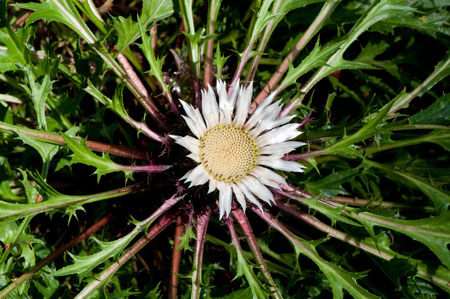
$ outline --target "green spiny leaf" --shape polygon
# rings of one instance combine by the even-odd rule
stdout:
[[[30,52],[26,45],[26,43],[31,34],[32,29],[30,28],[25,29],[21,28],[14,32],[9,25],[8,21],[6,17],[7,13],[7,1],[1,1],[0,6],[0,41],[6,46],[6,50],[1,48],[0,53],[0,71],[3,72],[13,70],[17,70],[17,64],[24,66],[28,65],[30,58]]]
[[[394,16],[387,19],[374,26],[374,30],[385,32],[392,32],[397,27],[408,27],[422,32],[431,36],[435,38],[438,33],[450,36],[450,30],[446,24],[449,18],[448,14],[441,10],[441,11],[435,10],[437,11],[432,11],[421,14],[415,14],[411,13],[406,15]]]
[[[48,96],[52,89],[52,82],[48,74],[44,75],[44,76],[41,82],[36,82],[33,73],[32,67],[29,65],[24,69],[27,75],[29,87],[24,85],[23,86],[28,92],[32,100],[37,116],[38,123],[40,129],[47,129],[47,126],[45,112],[45,107]]]
[[[369,120],[362,128],[355,133],[349,136],[345,137],[340,141],[324,150],[326,154],[348,153],[352,154],[354,149],[350,148],[353,144],[362,141],[372,136],[375,132],[379,123],[384,120],[388,112],[391,108],[395,101],[394,99],[386,105],[378,112],[370,115]]]
[[[322,197],[335,197],[338,195],[347,194],[347,190],[343,189],[342,184],[346,182],[351,178],[355,177],[359,172],[359,167],[350,169],[334,172],[322,179],[315,181],[304,182],[306,186],[307,191]]]
[[[117,49],[120,53],[124,50],[138,38],[139,26],[137,22],[133,21],[131,15],[127,18],[121,17],[113,18],[113,22],[114,28],[117,32],[118,38],[116,46]]]
[[[323,78],[338,70],[349,69],[355,69],[374,68],[367,64],[355,61],[349,61],[344,59],[343,56],[345,52],[350,46],[359,36],[370,28],[370,27],[384,19],[394,16],[403,15],[415,10],[409,6],[401,5],[406,2],[402,0],[382,0],[378,1],[374,1],[373,3],[366,12],[357,22],[343,40],[343,44],[328,60],[325,65],[318,70],[309,81],[306,86],[308,90]]]
[[[376,162],[365,160],[364,162],[366,165],[380,169],[401,179],[399,181],[405,181],[410,184],[411,184],[419,189],[428,196],[430,200],[434,203],[436,210],[440,213],[446,213],[450,204],[450,195],[445,191],[438,188],[434,186],[430,183],[421,178],[415,176],[406,172],[399,171],[395,170]]]
[[[99,90],[98,90],[90,80],[88,80],[88,88],[87,86],[84,90],[91,95],[94,99],[98,101],[102,104],[107,107],[110,107],[112,103],[112,100],[106,96]]]
[[[297,255],[304,254],[316,263],[328,279],[333,291],[333,298],[343,299],[344,289],[356,298],[378,298],[370,293],[358,284],[357,280],[365,276],[365,273],[352,273],[345,270],[340,267],[325,260],[318,254],[313,243],[292,236],[290,240],[294,247]]]
[[[371,227],[375,226],[379,226],[397,231],[410,237],[417,241],[422,243],[428,247],[441,261],[446,267],[450,268],[450,253],[447,246],[450,242],[450,234],[448,228],[448,224],[450,220],[450,211],[439,216],[432,217],[418,220],[402,220],[394,219],[365,212],[361,213],[351,212],[350,216],[364,224]]]
[[[0,28],[0,41],[6,46],[6,50],[3,46],[0,50],[0,71],[5,72],[19,69],[18,65],[23,66],[27,65],[27,61],[29,61],[29,51],[26,47],[24,38],[28,39],[32,28],[22,29],[24,28],[18,29],[17,33],[12,32],[12,30],[8,30],[5,28]],[[14,34],[16,38],[12,38],[10,34]]]
[[[193,250],[190,245],[190,240],[195,239],[196,239],[196,236],[191,225],[189,225],[186,230],[184,234],[180,237],[181,242],[177,248],[175,249],[180,250],[189,251],[193,252]]]
[[[43,297],[44,298],[52,298],[52,297],[55,293],[60,285],[59,281],[53,277],[49,275],[43,275],[42,278],[45,284],[45,286],[41,284],[38,280],[33,280],[34,285],[38,290]]]
[[[173,5],[172,0],[143,0],[143,6],[142,13],[140,17],[144,31],[147,30],[148,26],[153,22],[169,17],[173,12]],[[116,46],[119,53],[123,51],[140,36],[140,31],[138,23],[133,21],[130,17],[126,19],[122,17],[114,18],[114,27],[118,34],[118,42]]]
[[[152,40],[153,36],[147,35],[144,30],[144,25],[140,18],[138,21],[139,25],[140,32],[142,40],[142,44],[139,45],[145,56],[150,65],[150,72],[156,79],[161,87],[163,91],[166,95],[170,96],[169,88],[163,78],[162,69],[165,57],[161,58],[157,58],[155,55],[151,40]]]
[[[438,99],[432,104],[425,109],[415,114],[409,118],[409,124],[429,124],[449,126],[450,124],[450,94],[446,94]]]
[[[23,143],[27,144],[35,149],[40,155],[42,159],[43,163],[49,163],[57,152],[58,152],[59,148],[59,146],[47,143],[36,139],[25,134],[20,131],[16,131],[16,132]]]
[[[47,0],[42,3],[35,3],[31,2],[25,3],[15,4],[15,6],[35,11],[27,18],[27,25],[42,19],[50,22],[54,21],[62,23],[66,25],[76,32],[90,44],[94,44],[97,40],[95,36],[91,31],[82,18],[71,0]]]
[[[107,174],[113,172],[123,171],[128,179],[130,176],[131,178],[132,172],[128,170],[123,170],[122,166],[112,161],[106,153],[101,157],[95,154],[86,146],[86,142],[84,140],[80,140],[80,142],[75,141],[75,140],[63,133],[60,134],[64,139],[67,145],[73,152],[71,164],[76,163],[82,163],[88,165],[93,166],[97,168],[95,172],[99,181],[102,175]]]
[[[240,246],[236,246],[235,248],[237,256],[237,272],[235,278],[245,276],[246,280],[249,285],[254,298],[269,298],[269,294],[264,288],[259,280],[256,276],[253,270],[253,266],[250,265],[244,255]]]
[[[271,13],[270,8],[273,1],[274,0],[263,0],[263,1],[258,11],[255,24],[254,24],[248,43],[248,45],[252,45],[257,39],[267,25],[276,15]]]
[[[123,250],[132,240],[136,234],[133,232],[121,238],[111,242],[103,242],[96,240],[100,245],[101,249],[97,252],[91,255],[85,256],[77,256],[69,253],[74,262],[73,264],[64,267],[51,274],[53,276],[62,276],[76,274],[81,274],[82,276],[110,258],[113,257],[118,256]]]
[[[320,44],[318,39],[315,45],[314,49],[309,53],[307,57],[303,59],[301,63],[296,67],[290,65],[287,73],[285,77],[280,86],[284,89],[284,88],[293,84],[297,81],[298,78],[315,68],[323,66],[327,63],[327,59],[342,45],[342,42],[337,42],[327,46],[321,49]]]
[[[225,64],[228,58],[228,56],[225,56],[227,57],[221,55],[220,45],[219,41],[216,46],[216,51],[214,59],[215,64],[217,68],[217,72],[216,77],[217,75],[217,79],[222,79],[222,71]]]
[[[46,183],[38,175],[33,177],[41,189],[41,196],[47,199],[41,202],[36,202],[25,204],[17,204],[0,201],[0,221],[5,220],[9,221],[44,212],[49,212],[69,206],[75,206],[98,201],[123,196],[138,191],[142,188],[142,184],[137,184],[113,190],[95,194],[78,196],[66,195],[59,193]],[[30,185],[31,189],[35,187]]]
[[[36,202],[37,197],[39,193],[38,192],[35,187],[34,187],[29,183],[28,178],[27,172],[20,169],[18,170],[21,172],[23,179],[21,182],[24,187],[25,192],[28,202],[28,203],[32,203]]]

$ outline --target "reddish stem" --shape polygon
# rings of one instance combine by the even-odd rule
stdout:
[[[195,106],[197,108],[201,109],[201,102],[202,98],[200,88],[199,77],[198,79],[197,75],[194,75],[195,77],[193,81],[194,92]]]
[[[148,243],[173,222],[174,222],[180,213],[180,211],[176,211],[175,213],[167,214],[156,224],[152,226],[147,235],[142,238],[138,241],[116,262],[110,266],[92,283],[80,293],[77,296],[77,298],[85,298],[89,296],[100,284],[104,283],[106,279],[114,273]]]
[[[15,30],[22,25],[22,24],[26,22],[29,16],[30,16],[32,12],[30,11],[26,11],[23,15],[18,18],[12,27],[13,30]]]
[[[284,185],[280,184],[281,189],[285,191],[294,193],[300,196],[308,198],[313,198],[316,196],[312,194],[300,189],[295,187],[291,185]],[[284,191],[283,193],[281,190],[280,194],[285,195],[286,195]]]
[[[146,109],[158,122],[164,130],[168,131],[167,123],[165,117],[160,113],[158,109],[155,105],[147,90],[133,68],[130,64],[125,56],[121,52],[117,56],[118,60],[124,69],[127,75],[136,87],[137,89],[137,96],[139,101]]]
[[[274,192],[280,195],[294,200],[304,205],[308,206],[308,201],[304,199],[307,198],[314,198],[315,196],[302,190],[301,190],[294,188],[294,191],[286,192],[279,190],[274,190]],[[331,202],[321,198],[316,201],[326,206],[333,208],[338,208],[338,205],[336,205]],[[287,186],[282,186],[280,185],[282,189],[286,189]]]
[[[158,40],[157,31],[157,27],[155,24],[150,30],[150,35],[153,36],[151,43],[152,44],[152,48],[154,52],[155,57],[158,57],[158,49],[157,38]]]
[[[169,165],[147,165],[127,166],[123,166],[123,164],[120,168],[125,171],[140,172],[155,173],[159,173],[171,168],[173,166]]]
[[[60,247],[38,263],[30,272],[24,274],[17,279],[6,288],[0,293],[0,298],[4,298],[8,294],[25,281],[30,278],[42,268],[58,257],[62,253],[71,248],[80,242],[106,225],[116,217],[111,213],[110,213],[99,220],[87,229],[72,239],[72,240]]]
[[[191,298],[196,299],[200,297],[201,289],[201,278],[202,270],[203,254],[205,243],[205,239],[208,225],[211,214],[211,209],[207,209],[206,211],[201,214],[197,216],[196,237],[196,244],[194,256],[194,270],[192,276],[192,287]]]
[[[181,242],[181,238],[185,230],[184,229],[183,221],[181,216],[177,216],[176,225],[174,237],[174,241],[172,254],[171,273],[170,283],[169,298],[172,299],[178,299],[177,292],[177,288],[179,280],[178,274],[179,272],[181,260],[182,253],[182,249],[177,249]]]
[[[239,63],[238,67],[230,84],[228,91],[228,96],[230,96],[241,75],[244,69],[246,64],[250,58],[251,50],[253,47],[254,43],[251,43],[244,51],[244,52]]]
[[[238,208],[233,210],[233,214],[234,218],[238,221],[245,234],[246,235],[251,248],[259,264],[264,275],[270,284],[271,285],[271,289],[275,298],[282,298],[282,296],[279,292],[273,279],[272,278],[264,260],[261,252],[259,249],[256,239],[251,226],[247,218],[242,209]]]
[[[86,141],[86,146],[92,150],[105,153],[108,152],[113,155],[125,157],[134,159],[149,160],[146,152],[142,150],[138,149],[134,149],[124,146],[116,145],[112,145],[94,141]],[[24,134],[28,136],[34,137],[39,140],[53,144],[62,145],[66,144],[63,138],[59,135],[55,134],[27,128],[0,122],[0,129],[8,131],[19,131]],[[79,139],[73,138],[75,141],[79,142]]]
[[[424,206],[410,205],[401,203],[391,202],[381,201],[383,202],[363,199],[354,198],[340,197],[336,197],[334,198],[323,198],[326,200],[335,202],[348,205],[359,206],[377,207],[390,208],[414,209],[419,209],[426,210],[432,213],[435,209],[430,206]]]
[[[326,151],[324,150],[319,150],[315,151],[310,151],[305,153],[295,154],[289,154],[284,156],[283,159],[284,160],[291,161],[304,160],[318,156],[324,153]]]
[[[277,199],[276,202],[277,206],[282,210],[292,215],[310,225],[332,236],[353,246],[361,249],[374,255],[389,261],[392,257],[388,254],[381,252],[374,246],[370,246],[360,242],[360,241],[330,226],[323,223],[316,218],[303,212],[297,207],[293,205],[285,203]]]

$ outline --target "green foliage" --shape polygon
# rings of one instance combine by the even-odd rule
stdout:
[[[342,46],[342,42],[339,42],[329,45],[322,49],[320,47],[319,39],[316,43],[314,48],[302,62],[296,67],[290,66],[288,71],[284,79],[280,85],[280,87],[285,88],[293,84],[303,75],[312,70],[326,65],[327,60],[338,48]]]
[[[0,30],[0,41],[6,48],[1,48],[0,69],[3,72],[18,70],[20,66],[26,66],[30,59],[29,55],[29,51],[26,46],[26,42],[31,34],[32,28],[30,27],[26,29],[20,28],[18,32],[14,32],[8,27],[2,27]]]
[[[57,271],[51,274],[54,276],[65,276],[73,274],[80,274],[80,277],[82,277],[88,272],[89,272],[97,266],[105,261],[110,258],[116,256],[121,253],[126,245],[128,245],[131,240],[136,234],[132,234],[111,242],[104,242],[94,239],[100,246],[99,251],[92,255],[86,256],[78,256],[71,254],[70,255],[73,260],[73,264],[69,265],[57,270]]]
[[[39,185],[40,189],[39,191],[29,183],[24,175],[25,179],[22,182],[26,191],[29,203],[25,204],[8,203],[4,201],[0,201],[0,221],[4,220],[9,221],[45,212],[51,212],[58,209],[62,209],[66,207],[76,208],[86,203],[118,197],[135,192],[132,186],[95,194],[78,196],[61,194],[49,185],[38,175],[32,177]],[[46,199],[45,201],[36,201],[37,194]]]
[[[350,215],[364,224],[366,228],[373,232],[373,226],[380,226],[397,231],[409,236],[413,239],[425,244],[428,248],[436,254],[444,265],[448,268],[450,268],[450,253],[448,250],[447,246],[450,242],[450,234],[448,230],[447,224],[450,218],[450,214],[448,212],[442,215],[418,220],[398,220],[368,213],[357,214],[353,213]]]
[[[371,114],[362,122],[366,122],[363,127],[353,134],[349,136],[344,136],[344,138],[326,149],[325,148],[325,153],[330,154],[340,154],[338,153],[354,154],[358,155],[355,148],[354,144],[363,141],[368,138],[374,135],[377,129],[377,127],[384,119],[395,101],[391,101],[386,105],[378,112]]]
[[[344,289],[349,292],[353,296],[359,298],[375,298],[377,297],[370,293],[357,283],[358,280],[365,276],[363,273],[352,273],[343,269],[337,265],[329,262],[320,257],[316,250],[314,242],[309,242],[293,236],[289,234],[285,234],[290,240],[295,250],[297,257],[301,254],[305,255],[316,263],[316,264],[326,276],[332,288],[334,298],[343,298],[344,293],[343,292]]]
[[[145,32],[151,23],[167,18],[173,13],[173,5],[172,0],[165,0],[161,1],[155,0],[144,0],[143,2],[142,13],[139,18],[139,19]],[[141,34],[138,22],[133,21],[131,17],[125,18],[120,16],[113,19],[114,24],[114,28],[117,32],[118,36],[117,47],[118,52],[121,52],[138,39]]]
[[[181,241],[178,247],[177,246],[177,250],[191,251],[192,252],[193,250],[191,246],[190,245],[191,240],[194,239],[195,239],[195,233],[193,230],[192,226],[188,226],[185,232],[180,239]]]
[[[409,118],[409,124],[422,124],[439,125],[446,126],[450,125],[450,93],[441,97],[432,104],[425,109],[415,114]]]
[[[128,170],[124,170],[122,166],[112,161],[109,157],[108,153],[106,153],[101,157],[95,154],[86,146],[86,142],[84,140],[76,141],[70,137],[63,133],[60,134],[64,139],[67,145],[73,153],[72,158],[70,164],[77,163],[81,163],[92,166],[96,167],[97,180],[100,181],[101,176],[113,172],[124,171],[126,179],[131,178],[132,172]]]
[[[240,277],[245,276],[246,279],[250,287],[253,297],[260,298],[268,298],[268,294],[266,290],[262,286],[259,280],[254,273],[253,268],[248,262],[242,253],[240,247],[236,248],[237,254],[237,269],[236,278]]]
[[[388,172],[389,175],[393,175],[401,183],[408,183],[421,190],[424,194],[428,196],[430,200],[434,203],[435,207],[439,214],[444,213],[444,214],[448,211],[448,207],[450,204],[450,194],[432,185],[433,184],[411,174],[394,170],[371,161],[366,160],[364,163],[372,167],[378,168],[384,171]]]
[[[30,24],[39,20],[43,19],[49,22],[59,22],[66,25],[76,32],[90,44],[94,44],[97,39],[83,20],[72,1],[68,0],[48,0],[42,3],[34,3],[30,2],[26,3],[16,4],[16,6],[34,11],[27,20],[27,24]]]
[[[47,129],[47,125],[45,115],[45,107],[47,98],[52,88],[52,82],[50,81],[50,77],[47,73],[43,78],[41,83],[36,82],[32,75],[32,70],[28,67],[26,71],[28,75],[28,80],[30,88],[23,86],[25,90],[29,93],[33,103],[36,111],[39,128]]]

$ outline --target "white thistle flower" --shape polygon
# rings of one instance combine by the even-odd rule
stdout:
[[[278,183],[286,184],[284,178],[266,167],[284,171],[302,172],[304,166],[296,162],[281,160],[284,155],[303,145],[302,142],[290,141],[299,135],[298,124],[287,124],[294,116],[278,117],[282,107],[279,101],[272,104],[274,96],[270,95],[264,100],[247,120],[252,97],[252,83],[246,88],[241,87],[238,94],[238,83],[232,91],[229,98],[227,95],[225,82],[218,81],[216,89],[219,99],[217,104],[215,93],[209,85],[208,91],[202,91],[202,112],[183,101],[181,103],[187,115],[183,117],[191,131],[196,138],[189,136],[185,137],[170,135],[176,142],[190,151],[188,157],[200,164],[185,174],[182,178],[190,183],[190,187],[204,184],[209,182],[209,192],[219,189],[219,203],[220,219],[226,213],[227,217],[231,210],[232,193],[245,211],[246,205],[246,199],[261,209],[261,205],[257,198],[268,203],[275,202],[272,193],[266,186],[279,189]]]

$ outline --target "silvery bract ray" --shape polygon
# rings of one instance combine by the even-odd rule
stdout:
[[[242,87],[238,90],[238,83],[228,96],[226,90],[226,84],[218,80],[216,88],[218,96],[218,103],[213,89],[209,86],[208,90],[202,92],[202,108],[201,112],[185,102],[181,102],[186,113],[185,120],[194,136],[171,136],[178,143],[190,151],[189,157],[199,164],[198,166],[186,173],[183,178],[193,186],[197,186],[209,182],[209,192],[219,189],[219,205],[220,217],[230,213],[233,194],[242,207],[246,208],[246,199],[257,206],[262,207],[258,199],[270,204],[274,200],[272,192],[266,187],[279,188],[279,184],[286,184],[284,178],[269,168],[283,171],[302,172],[304,166],[296,162],[281,160],[284,155],[305,144],[292,140],[301,134],[296,123],[288,124],[294,116],[278,117],[282,107],[279,101],[273,103],[273,95],[268,96],[253,113],[249,114],[252,97],[252,82],[247,88]]]

